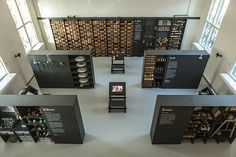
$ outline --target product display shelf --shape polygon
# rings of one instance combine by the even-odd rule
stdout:
[[[156,20],[152,19],[145,19],[143,22],[142,29],[143,33],[142,31],[142,38],[143,50],[155,49],[155,32]]]
[[[180,50],[183,37],[185,28],[187,21],[186,19],[172,19],[172,25],[169,38],[169,44],[168,49],[171,50]]]
[[[83,49],[83,48],[81,41],[84,40],[80,37],[82,36],[79,31],[79,24],[77,20],[73,19],[69,19],[64,21],[65,23],[65,28],[67,39],[68,46],[69,50]]]
[[[35,142],[37,142],[41,140],[42,139],[48,138],[51,139],[51,134],[46,123],[45,118],[40,107],[32,107],[29,106],[25,107],[17,107],[18,112],[22,115],[22,119],[23,123],[27,128]]]
[[[93,88],[94,86],[94,78],[92,68],[93,68],[92,66],[91,59],[92,59],[90,55],[71,55],[73,56],[69,56],[71,70],[73,82],[75,87],[82,88]]]
[[[215,114],[219,114],[219,117],[212,127],[209,134],[209,138],[216,139],[214,140],[218,143],[227,141],[230,143],[232,143],[234,140],[236,136],[236,108],[235,106],[231,106],[229,107],[225,107],[220,110],[221,111],[220,114],[217,112],[215,112]]]
[[[35,138],[32,137],[32,135],[28,129],[22,122],[22,120],[15,128],[15,134],[19,137],[19,141],[22,142],[36,142]],[[41,141],[44,141],[43,138],[40,138]],[[48,139],[49,141],[49,138]]]
[[[218,120],[219,116],[220,115],[214,115],[212,111],[210,110],[219,110],[219,114],[220,114],[222,109],[220,108],[212,108],[208,107],[202,108],[196,107],[193,112],[192,117],[185,131],[185,133],[183,137],[185,139],[190,139],[191,143],[193,143],[195,139],[202,139],[205,144],[209,138],[210,132],[213,128],[214,123]]]
[[[143,21],[139,19],[140,20],[134,20],[134,40],[133,51],[132,55],[135,56],[143,56],[143,52],[142,39],[142,35],[143,37],[142,32],[143,34],[142,29]]]
[[[187,20],[187,18],[175,17],[169,17],[161,18],[163,17],[149,18],[150,17],[142,18],[122,18],[118,17],[110,18],[77,18],[73,17],[75,18],[61,19],[59,18],[50,20],[52,30],[57,50],[74,50],[78,49],[83,50],[90,50],[94,56],[111,56],[112,51],[125,51],[127,56],[142,56],[144,50],[154,49],[161,50],[180,50]]]
[[[166,57],[164,56],[157,56],[147,55],[146,57],[145,55],[144,64],[145,65],[144,68],[143,85],[142,86],[143,88],[148,87],[150,88],[155,87],[161,87],[162,85],[163,78],[164,72],[166,61]]]
[[[169,37],[171,29],[171,24],[172,26],[171,20],[166,20],[160,19],[158,20],[157,21],[157,26],[155,27],[156,33],[156,38],[155,36],[156,40],[155,42],[156,46],[155,44],[157,50],[166,50],[168,49],[169,41]]]
[[[12,108],[13,110],[10,111],[8,108],[9,107],[0,107],[0,137],[6,142],[10,141],[11,142],[20,141],[19,137],[15,134],[15,129],[14,129],[17,124],[18,118],[16,114],[14,113],[14,108]]]
[[[126,31],[127,30],[126,45],[127,46],[126,49],[126,55],[128,56],[132,56],[133,52],[134,36],[134,20],[127,20],[127,27]]]
[[[126,52],[127,56],[131,56],[133,52],[133,48],[134,40],[133,42],[134,34],[134,20],[124,19],[87,19],[83,19],[69,18],[62,20],[58,19],[54,19],[50,20],[51,26],[53,33],[57,50],[77,50],[75,49],[84,50],[90,50],[94,56],[111,56],[112,51],[122,51]],[[60,34],[61,30],[63,33]]]
[[[106,21],[104,20],[92,20],[93,26],[94,44],[95,56],[107,56],[107,36],[106,31],[107,33],[106,26]]]
[[[120,49],[116,51],[125,52],[127,52],[127,43],[128,45],[127,41],[128,43],[127,36],[127,22],[128,24],[127,20],[124,20],[120,19],[120,33],[119,31],[120,39]],[[130,56],[130,53],[129,54]]]
[[[144,71],[143,82],[142,87],[152,87],[155,82],[154,81],[154,74],[156,63],[156,56],[145,56],[144,63],[145,64],[144,67]]]

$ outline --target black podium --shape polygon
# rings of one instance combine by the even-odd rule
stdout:
[[[124,82],[110,82],[109,85],[109,102],[108,111],[111,112],[113,110],[119,111],[123,111],[125,114],[127,109],[126,104],[126,83]]]
[[[111,64],[111,73],[124,73],[125,71],[125,66],[124,57],[124,53],[122,52],[114,52],[112,53]]]

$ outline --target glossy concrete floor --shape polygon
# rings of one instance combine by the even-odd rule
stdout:
[[[69,94],[78,95],[79,102],[82,113],[83,120],[86,133],[84,144],[80,145],[64,145],[42,142],[36,143],[6,144],[0,141],[0,157],[26,157],[30,156],[37,157],[73,157],[77,156],[86,157],[236,157],[236,143],[231,144],[216,144],[214,141],[204,144],[200,141],[196,141],[193,145],[188,140],[179,145],[152,145],[150,139],[149,135],[156,96],[158,94],[172,94],[177,95],[192,94],[196,94],[196,90],[187,89],[183,90],[174,89],[170,90],[164,89],[141,89],[141,78],[142,66],[143,62],[141,57],[126,58],[125,74],[110,74],[110,58],[99,57],[101,58],[94,58],[94,62],[96,79],[96,87],[93,89],[42,89],[42,93],[59,94]],[[125,81],[127,86],[127,113],[108,113],[107,109],[108,101],[108,83],[111,81]]]

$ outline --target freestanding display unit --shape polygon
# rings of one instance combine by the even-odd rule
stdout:
[[[201,79],[207,63],[209,56],[208,51],[190,50],[145,50],[143,67],[142,82],[142,87],[145,88],[198,88]]]
[[[32,95],[0,95],[0,135],[5,142],[10,141],[31,142],[35,142],[47,140],[48,141],[52,141],[56,143],[73,144],[82,144],[84,139],[85,133],[82,119],[78,102],[77,96],[73,95]]]
[[[113,52],[111,58],[111,71],[112,75],[114,73],[123,73],[124,75],[125,71],[125,65],[124,56],[124,52]]]
[[[94,70],[93,66],[93,62],[91,52],[86,50],[67,50],[63,51],[58,50],[54,51],[43,51],[31,51],[28,55],[29,60],[35,76],[40,88],[94,88],[95,84]]]
[[[227,141],[232,144],[236,136],[236,96],[234,95],[227,96],[219,95],[178,95],[158,95],[156,99],[156,105],[155,109],[150,133],[152,144],[178,144],[182,142],[182,140],[187,139],[193,143],[195,140],[199,139],[206,143],[210,139],[214,139],[218,143]]]
[[[127,109],[126,104],[126,83],[124,82],[110,82],[109,85],[109,102],[108,109],[109,113],[113,110],[120,110],[124,112],[125,114]]]

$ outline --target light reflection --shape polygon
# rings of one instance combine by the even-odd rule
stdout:
[[[51,28],[50,23],[48,19],[44,19],[46,20],[42,20],[43,25],[44,29],[47,39],[48,42],[50,43],[54,43],[54,39]]]

